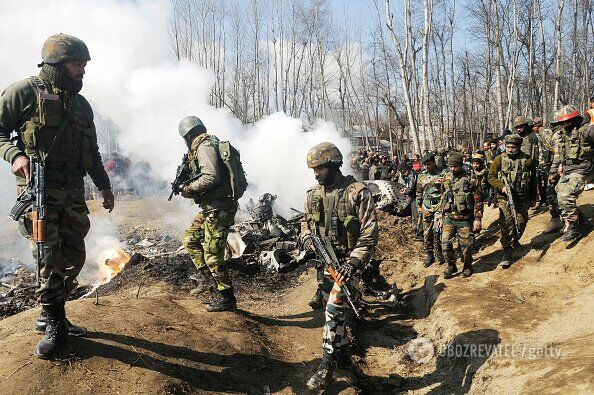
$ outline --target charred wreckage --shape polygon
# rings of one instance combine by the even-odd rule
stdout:
[[[244,207],[250,218],[238,222],[233,226],[228,238],[227,259],[247,268],[249,272],[278,273],[289,272],[302,265],[323,265],[322,259],[313,252],[301,245],[299,235],[304,212],[291,208],[293,215],[287,218],[273,210],[277,196],[266,192],[255,201],[251,198]],[[69,299],[74,299],[89,295],[99,285],[108,282],[122,271],[132,256],[150,259],[183,254],[183,247],[176,248],[175,237],[167,235],[161,239],[152,241],[137,234],[124,242],[129,246],[124,249],[114,248],[107,251],[98,259],[100,283],[92,285],[81,285],[70,295]],[[2,262],[4,270],[0,284],[0,316],[6,317],[36,306],[36,279],[35,272],[30,270],[20,262],[14,260],[10,262]],[[394,285],[388,284],[379,272],[380,261],[372,260],[365,268],[359,279],[354,280],[353,292],[357,303],[363,303],[359,295],[364,294],[390,303],[396,306],[402,303],[398,288]],[[397,183],[386,181],[365,181],[376,201],[378,209],[397,215],[403,215],[410,204],[410,199],[400,193],[401,188]]]

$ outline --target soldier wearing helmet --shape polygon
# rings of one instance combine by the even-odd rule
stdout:
[[[525,229],[528,218],[528,208],[535,206],[537,195],[536,172],[535,161],[526,153],[520,150],[522,143],[522,137],[517,134],[512,134],[505,137],[506,152],[495,158],[489,170],[488,177],[489,184],[497,190],[496,202],[499,208],[499,220],[501,231],[501,242],[503,249],[502,259],[500,264],[502,268],[508,268],[512,263],[512,248],[519,249],[521,246],[519,241]],[[504,188],[506,180],[510,187],[516,213],[515,219]]]
[[[193,176],[199,176],[197,180],[183,187],[182,196],[192,200],[201,207],[201,212],[197,214],[190,225],[182,234],[182,242],[198,271],[198,286],[190,292],[193,296],[215,289],[221,296],[205,306],[208,312],[231,311],[236,310],[236,300],[228,268],[224,260],[224,253],[227,237],[234,220],[238,207],[237,199],[233,195],[231,184],[231,176],[222,160],[219,145],[219,139],[215,136],[207,133],[206,127],[198,117],[188,116],[180,121],[178,129],[189,150],[188,155],[189,166]]]
[[[343,263],[344,269],[339,275],[339,283],[350,280],[351,273],[359,273],[370,260],[378,240],[378,227],[376,219],[375,205],[371,193],[363,183],[359,182],[352,176],[344,176],[340,169],[343,162],[343,155],[333,143],[325,142],[313,147],[307,154],[307,167],[312,169],[318,184],[307,190],[303,221],[301,228],[301,237],[307,245],[307,235],[314,234],[329,239],[338,257]],[[322,346],[323,350],[323,359],[317,371],[306,383],[310,389],[323,389],[331,382],[337,362],[348,360],[349,354],[349,341],[346,335],[345,323],[347,306],[341,287],[333,281],[327,272],[323,272],[319,284],[319,304],[312,307],[321,307],[322,299],[326,300],[324,333]]]
[[[472,262],[475,239],[474,235],[482,230],[482,221],[484,201],[480,181],[464,168],[463,155],[458,152],[451,152],[447,159],[449,170],[443,179],[441,198],[439,205],[439,209],[441,213],[441,242],[443,253],[448,265],[443,274],[445,279],[451,279],[458,270],[456,263],[456,257],[453,250],[453,242],[455,237],[462,252],[463,270],[461,275],[466,278],[473,274]]]
[[[557,110],[551,115],[551,120],[548,126],[544,126],[541,118],[536,118],[534,121],[533,131],[537,134],[539,141],[539,159],[537,172],[538,174],[538,190],[541,204],[546,204],[549,208],[551,219],[545,232],[547,234],[551,234],[556,232],[563,228],[563,222],[560,216],[560,210],[557,201],[557,195],[555,191],[555,187],[558,180],[558,175],[549,181],[550,170],[553,158],[554,150],[553,144],[561,128],[557,119]]]
[[[539,152],[538,138],[533,130],[534,122],[529,118],[522,116],[516,116],[514,119],[513,126],[516,134],[522,137],[522,141],[520,149],[527,154],[534,162],[538,162]]]
[[[45,167],[45,190],[47,231],[43,257],[39,269],[40,285],[36,292],[42,309],[35,326],[36,332],[45,334],[35,349],[35,356],[44,359],[52,358],[68,334],[81,336],[87,331],[83,328],[72,324],[66,319],[65,302],[74,286],[74,282],[85,262],[85,238],[90,226],[84,195],[84,176],[88,174],[103,196],[103,206],[111,212],[115,204],[109,178],[104,169],[97,144],[97,139],[91,106],[79,92],[82,88],[86,64],[90,59],[89,52],[84,42],[75,37],[64,34],[57,34],[48,38],[43,46],[40,75],[28,78],[10,85],[2,94],[0,101],[0,153],[3,159],[12,164],[12,172],[16,175],[17,191],[26,188],[30,178],[30,157],[36,157]],[[28,213],[19,219],[21,234],[32,241],[32,215]],[[11,140],[13,131],[17,136]]]
[[[567,105],[558,110],[557,119],[562,128],[556,137],[554,145],[555,151],[549,175],[549,181],[553,180],[558,173],[560,177],[556,188],[561,215],[567,223],[565,234],[560,238],[564,241],[572,241],[589,230],[591,225],[577,206],[576,201],[583,191],[586,183],[592,178],[594,143],[594,127],[588,124],[582,125],[583,119],[578,108],[573,105]]]
[[[436,261],[440,264],[444,264],[444,259],[438,233],[436,232],[435,219],[435,214],[437,213],[441,195],[443,179],[445,175],[445,171],[437,167],[435,155],[432,153],[428,153],[423,156],[422,161],[424,169],[418,176],[416,191],[416,205],[413,209],[417,210],[418,214],[421,218],[421,225],[423,229],[423,241],[426,257],[423,263],[425,267],[429,267],[432,263]]]

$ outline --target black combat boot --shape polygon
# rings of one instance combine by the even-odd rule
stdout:
[[[236,302],[236,297],[235,299],[233,288],[229,288],[221,291],[220,290],[221,298],[215,300],[206,305],[206,311],[210,312],[235,311],[237,307]]]
[[[448,279],[452,278],[454,274],[458,271],[455,261],[450,261],[449,263],[448,261],[448,266],[444,272],[443,271],[444,279]]]
[[[510,267],[511,266],[513,257],[512,256],[512,248],[510,247],[504,247],[503,250],[502,259],[500,263],[501,268],[506,269]]]
[[[445,259],[442,252],[441,248],[437,248],[434,253],[435,259],[439,265],[441,265],[445,263]]]
[[[81,326],[73,324],[66,318],[65,321],[68,328],[68,335],[72,336],[81,337],[87,334],[87,329]],[[39,334],[44,334],[46,329],[47,321],[45,313],[43,308],[36,322],[35,327],[35,332]]]
[[[315,310],[323,308],[324,295],[319,285],[314,295],[308,304],[311,308]]]
[[[461,274],[461,276],[466,278],[471,276],[473,274],[472,261],[472,257],[471,255],[467,255],[464,259],[464,263],[463,270]]]
[[[197,285],[195,288],[190,291],[190,295],[195,296],[199,295],[207,291],[213,291],[215,288],[215,282],[208,268],[204,269],[199,269],[199,270],[197,275],[190,276],[190,279],[196,281]]]
[[[427,267],[431,266],[431,264],[435,262],[435,257],[433,252],[431,251],[432,252],[427,252],[427,256],[423,263],[423,266],[427,268]]]
[[[564,234],[560,239],[562,241],[572,241],[581,236],[582,234],[578,226],[577,222],[569,222],[568,225],[567,229]]]
[[[551,234],[559,232],[564,226],[563,222],[559,216],[555,216],[557,217],[551,217],[551,219],[547,228],[544,232],[546,234]]]
[[[35,356],[41,359],[51,359],[57,352],[60,346],[68,335],[68,330],[65,317],[64,304],[60,305],[46,305],[42,306],[46,320],[46,325],[45,334],[41,340],[38,343],[35,350]]]
[[[336,368],[337,363],[335,357],[325,351],[321,362],[317,370],[310,378],[307,382],[307,387],[312,390],[322,390],[326,388],[332,381],[334,372]]]

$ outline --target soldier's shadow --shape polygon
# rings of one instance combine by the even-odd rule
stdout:
[[[494,270],[498,267],[502,257],[503,251],[502,249],[498,249],[486,255],[481,256],[473,265],[474,273],[482,273],[489,272]],[[512,264],[510,267],[518,264],[518,261],[524,257],[530,251],[531,245],[524,245],[518,249],[514,249],[512,253],[513,255]]]
[[[481,329],[458,334],[445,348],[437,353],[436,367],[434,371],[419,377],[403,378],[403,384],[401,390],[405,392],[428,388],[438,384],[429,391],[430,394],[462,394],[470,391],[475,374],[491,355],[497,352],[497,347],[501,342],[498,331],[493,329]]]

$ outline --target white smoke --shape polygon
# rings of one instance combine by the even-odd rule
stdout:
[[[122,150],[138,159],[148,161],[157,175],[172,180],[177,165],[186,148],[177,132],[177,125],[184,116],[195,115],[201,118],[210,132],[222,139],[227,139],[240,150],[251,187],[246,197],[255,197],[264,192],[278,194],[281,205],[300,208],[307,188],[315,182],[312,171],[306,168],[305,155],[310,147],[322,141],[331,141],[337,144],[345,156],[349,152],[351,143],[341,137],[333,124],[319,121],[310,132],[304,133],[302,121],[280,113],[273,114],[250,126],[245,126],[226,109],[218,109],[208,105],[208,95],[214,79],[212,73],[186,61],[177,61],[172,52],[168,33],[172,2],[165,0],[145,0],[138,2],[115,0],[92,1],[88,0],[18,1],[1,0],[0,5],[0,36],[6,38],[0,42],[0,52],[6,55],[0,65],[0,86],[4,87],[13,82],[38,73],[41,46],[48,36],[60,32],[76,36],[87,42],[92,58],[87,67],[82,93],[90,102],[95,112],[114,121],[121,130],[119,143]],[[0,201],[14,201],[14,182],[12,177],[2,172],[0,178]]]

